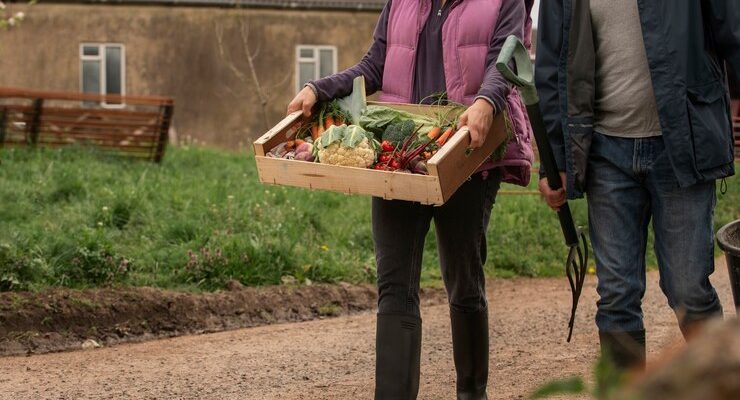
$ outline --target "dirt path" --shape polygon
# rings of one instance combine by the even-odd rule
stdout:
[[[374,313],[368,312],[359,315],[299,323],[268,326],[205,335],[191,336],[93,350],[19,357],[0,358],[0,398],[8,399],[371,399],[373,388]],[[518,399],[540,384],[551,379],[576,374],[590,374],[590,367],[597,354],[597,335],[593,321],[595,310],[595,279],[588,277],[572,343],[565,343],[570,294],[564,279],[523,279],[490,281],[488,290],[491,303],[491,370],[489,394],[492,399]],[[454,381],[447,306],[427,306],[423,311],[424,328],[421,399],[453,399]],[[648,293],[644,305],[648,335],[649,357],[654,360],[658,351],[676,343],[680,336],[674,317],[658,288],[656,273],[650,273]],[[734,314],[725,266],[719,263],[712,282],[717,286],[728,316]]]

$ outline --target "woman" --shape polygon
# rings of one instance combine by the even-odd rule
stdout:
[[[495,68],[495,61],[506,38],[512,34],[528,40],[530,0],[390,0],[382,12],[374,36],[374,42],[360,63],[340,73],[309,83],[288,106],[288,113],[302,109],[307,117],[317,100],[324,101],[350,94],[354,77],[364,75],[368,94],[382,90],[381,101],[409,103],[418,103],[432,94],[446,92],[449,99],[470,106],[460,118],[459,125],[470,127],[471,147],[478,148],[484,141],[496,113],[507,109],[515,132],[514,138],[509,143],[504,161],[497,163],[486,163],[441,207],[424,206],[418,203],[373,198],[372,219],[378,277],[378,304],[376,350],[376,399],[413,399],[418,394],[421,339],[421,323],[419,307],[419,282],[424,240],[433,218],[435,224],[443,278],[449,298],[458,399],[485,399],[488,373],[488,321],[483,268],[486,257],[486,232],[492,208],[501,180],[527,186],[532,158],[529,127],[520,99]]]

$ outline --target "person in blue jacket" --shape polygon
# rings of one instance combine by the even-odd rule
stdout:
[[[645,289],[645,256],[649,224],[652,218],[661,287],[685,337],[707,318],[723,315],[721,304],[709,278],[714,269],[713,214],[716,200],[715,181],[734,175],[733,142],[727,81],[728,72],[740,83],[740,0],[677,1],[673,0],[542,0],[540,11],[535,80],[548,133],[566,190],[552,191],[542,179],[539,187],[549,205],[556,210],[568,198],[587,196],[590,235],[596,260],[599,299],[596,319],[602,350],[618,368],[645,365],[645,333],[641,304]]]

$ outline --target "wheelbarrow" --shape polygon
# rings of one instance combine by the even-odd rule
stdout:
[[[539,106],[539,98],[534,83],[534,74],[533,67],[528,51],[517,37],[512,35],[507,38],[496,62],[496,67],[507,80],[518,88],[527,111],[539,151],[539,156],[549,187],[553,190],[559,190],[562,186],[560,174],[556,164],[543,119]],[[575,225],[567,202],[560,207],[557,213],[566,244],[569,248],[565,269],[572,295],[571,315],[569,320],[567,342],[571,341],[577,307],[585,278],[588,262],[588,246],[584,232]],[[512,60],[517,73],[513,71],[510,66]]]
[[[717,234],[717,241],[720,248],[725,252],[735,307],[736,313],[740,314],[740,219],[726,225],[719,230]]]

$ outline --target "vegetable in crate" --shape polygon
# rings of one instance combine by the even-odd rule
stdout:
[[[388,127],[411,119],[417,127],[421,127],[418,132],[420,137],[429,137],[435,127],[455,126],[460,116],[465,110],[464,106],[458,105],[441,108],[430,115],[421,115],[395,109],[385,106],[373,105],[369,105],[359,120],[361,126],[379,137],[384,134]]]
[[[398,110],[385,106],[369,105],[361,117],[359,118],[360,124],[363,128],[379,136],[383,134],[389,126],[409,120],[412,120],[416,126],[424,126],[418,133],[427,135],[432,128],[438,124],[435,118],[410,113]]]
[[[326,130],[335,125],[341,125],[352,116],[350,113],[342,109],[338,99],[331,100],[333,101],[319,103],[316,110],[312,115],[310,119],[304,122],[298,129],[296,137],[300,139],[306,139],[310,137],[313,140],[318,139]]]
[[[378,145],[371,135],[358,125],[345,125],[337,126],[335,125],[326,130],[322,136],[316,142],[314,148],[314,153],[320,163],[333,165],[366,168],[370,167],[375,163]]]
[[[314,161],[313,149],[313,145],[310,143],[304,142],[296,147],[294,159],[302,161]]]
[[[415,125],[414,121],[409,119],[388,126],[385,130],[382,136],[383,142],[387,141],[393,145],[397,146],[403,142],[407,137],[413,133],[415,129]]]

